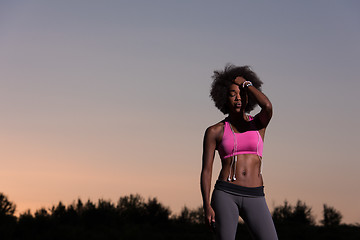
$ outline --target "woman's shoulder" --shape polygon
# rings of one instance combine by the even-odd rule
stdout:
[[[206,134],[209,134],[217,136],[218,135],[222,133],[224,128],[225,120],[223,120],[213,125],[209,126],[206,130]]]

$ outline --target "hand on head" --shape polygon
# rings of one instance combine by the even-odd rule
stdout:
[[[242,86],[242,84],[246,81],[243,77],[240,76],[236,77],[233,81],[233,83],[237,85]]]

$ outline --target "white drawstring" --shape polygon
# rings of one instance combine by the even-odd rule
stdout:
[[[260,174],[262,174],[262,159],[258,153],[258,148],[260,140],[261,137],[259,132],[257,130],[258,136],[257,150],[257,154],[259,158],[260,162]]]
[[[237,180],[236,179],[236,171],[237,159],[237,155],[235,155],[234,158],[234,166],[233,181]]]
[[[233,165],[233,161],[231,161],[231,163],[229,173],[227,180],[230,181],[231,181],[231,170]]]
[[[235,154],[237,150],[237,141],[235,133],[232,127],[230,121],[229,124],[232,131],[234,139],[233,158],[230,166],[230,169],[228,179],[228,181],[231,181],[231,170],[234,164],[234,167],[232,180],[235,181],[236,179],[236,169],[237,159],[237,155],[235,155]]]

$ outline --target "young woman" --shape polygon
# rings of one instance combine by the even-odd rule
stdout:
[[[270,240],[278,239],[272,219],[265,200],[262,173],[262,155],[265,132],[272,116],[272,105],[268,98],[261,92],[262,81],[257,76],[248,66],[239,67],[232,65],[227,65],[223,71],[215,71],[210,95],[216,106],[221,112],[228,115],[224,120],[207,128],[204,136],[201,179],[201,187],[206,223],[214,229],[218,240],[231,240],[235,239],[239,215],[245,221],[254,239]],[[219,154],[221,159],[222,167],[210,200],[211,180],[215,149]],[[247,115],[257,104],[262,110],[255,116]]]

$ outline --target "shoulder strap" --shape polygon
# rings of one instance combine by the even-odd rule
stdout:
[[[229,123],[226,118],[224,121],[224,136],[229,130]]]

